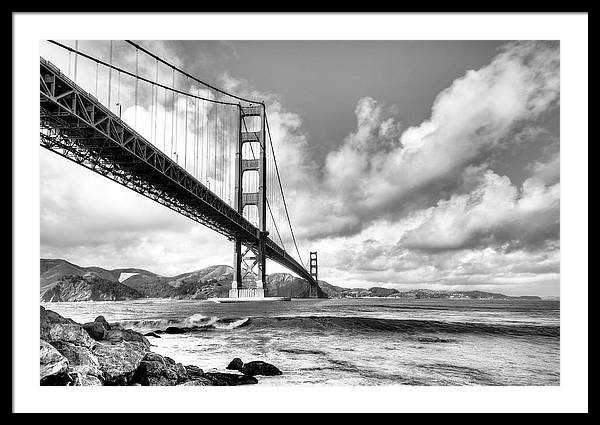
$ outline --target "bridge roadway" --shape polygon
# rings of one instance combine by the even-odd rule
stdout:
[[[258,244],[260,232],[257,228],[159,149],[149,142],[98,101],[95,97],[81,88],[48,61],[40,57],[40,142],[41,146],[162,204],[181,214],[226,236],[230,239],[237,238],[244,244]],[[267,257],[307,280],[312,285],[317,285],[308,271],[273,240],[267,237]]]

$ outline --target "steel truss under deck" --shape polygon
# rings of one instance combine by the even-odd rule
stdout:
[[[112,180],[226,236],[233,241],[239,241],[248,247],[260,244],[261,232],[240,214],[160,150],[145,139],[104,106],[93,96],[74,83],[56,67],[40,57],[40,145],[45,148]],[[308,271],[271,239],[266,237],[266,257],[277,262],[305,279],[312,285],[317,285]]]

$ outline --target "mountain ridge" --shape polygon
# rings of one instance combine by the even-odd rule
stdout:
[[[61,259],[40,259],[40,300],[52,301],[66,298],[71,300],[104,299],[121,296],[136,297],[136,292],[143,298],[207,299],[214,297],[227,297],[232,281],[233,269],[226,265],[213,265],[197,270],[172,276],[162,276],[140,268],[120,268],[109,270],[99,267],[83,267]],[[498,293],[474,290],[470,291],[415,289],[404,291],[376,286],[369,288],[347,288],[333,285],[319,279],[318,298],[343,298],[382,297],[426,299],[432,298],[445,299],[519,299],[542,300],[537,296],[510,296]],[[310,286],[306,280],[287,273],[272,273],[267,276],[266,289],[268,296],[300,298],[309,298]],[[255,287],[254,274],[244,281],[244,287]],[[130,274],[124,280],[119,280],[123,273]],[[83,278],[88,283],[77,281],[75,277]],[[135,293],[131,293],[119,285],[132,289]],[[96,291],[108,291],[102,294]]]

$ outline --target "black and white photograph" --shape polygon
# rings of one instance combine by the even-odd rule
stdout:
[[[21,100],[13,87],[14,110],[28,124],[12,135],[16,161],[28,152],[27,169],[14,162],[13,205],[13,265],[13,325],[22,314],[22,332],[13,327],[13,362],[26,363],[37,405],[22,401],[20,411],[191,411],[195,412],[276,411],[587,411],[587,15],[465,15],[461,32],[452,24],[459,15],[201,14],[56,14],[58,20],[78,22],[71,31],[58,31],[48,22],[27,34],[21,69],[13,62],[13,79],[27,85]],[[273,34],[236,26],[255,18],[274,25]],[[426,31],[420,22],[447,20],[451,29]],[[100,409],[83,400],[95,393],[108,399]],[[119,28],[119,21],[138,17],[139,30]],[[537,21],[542,28],[538,38],[520,29]],[[13,365],[13,410],[19,381],[25,381]],[[41,22],[50,16],[22,14],[19,20]],[[371,29],[355,29],[357,20],[373,21]],[[474,22],[489,18],[489,31]],[[326,26],[337,17],[338,33]],[[19,168],[29,177],[19,183]]]

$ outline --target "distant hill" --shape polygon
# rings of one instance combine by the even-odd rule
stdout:
[[[49,289],[43,292],[40,297],[40,301],[55,302],[92,301],[118,301],[142,298],[144,296],[134,289],[120,283],[107,280],[96,275],[89,273],[84,276],[64,276],[60,278],[58,282]]]
[[[82,267],[60,259],[40,259],[40,298],[45,301],[63,301],[68,298],[74,301],[88,299],[89,288],[82,285],[76,287],[81,291],[81,295],[75,295],[76,289],[72,287],[65,289],[65,284],[53,291],[51,290],[65,278],[77,277],[96,278],[130,288],[143,297],[152,298],[205,299],[213,297],[227,297],[231,287],[233,271],[231,267],[224,265],[217,265],[171,277],[161,276],[143,269],[125,268],[108,270],[97,267]],[[286,273],[275,273],[267,276],[266,288],[268,296],[283,296],[297,298],[308,297],[310,292],[310,284],[305,280]],[[255,276],[251,273],[244,282],[245,287],[255,287]],[[327,298],[329,293],[335,293],[335,290],[325,290],[319,289],[318,294],[320,298]],[[319,281],[319,285],[336,288],[323,281]]]
[[[324,281],[319,280],[318,283],[320,288],[328,297],[333,298],[338,297],[346,291],[350,290],[347,288],[332,285]]]
[[[82,267],[61,259],[40,259],[40,298],[49,301],[58,301],[68,297],[77,300],[86,298],[92,289],[81,282],[64,283],[53,292],[49,292],[66,277],[82,277],[89,283],[91,278],[95,278],[96,285],[103,281],[102,289],[108,291],[103,295],[93,295],[99,297],[125,296],[134,297],[138,293],[141,297],[154,298],[202,299],[216,297],[227,297],[231,286],[233,269],[226,265],[216,265],[171,277],[161,276],[143,269],[123,268],[108,270],[98,267]],[[480,291],[437,291],[425,289],[416,289],[404,291],[382,287],[360,288],[346,288],[332,285],[319,279],[318,298],[383,297],[426,299],[434,298],[447,299],[521,299],[542,300],[537,296],[509,296],[499,293]],[[276,296],[298,298],[308,298],[310,293],[310,286],[307,281],[287,273],[273,273],[267,276],[266,289],[268,296]],[[244,287],[255,288],[255,274],[249,274],[244,282]],[[133,289],[135,293],[126,293],[121,286]],[[108,283],[117,285],[110,287]],[[80,295],[74,294],[78,290]]]
[[[268,275],[266,281],[266,291],[269,296],[274,296],[298,298],[310,298],[310,284],[304,279],[295,277],[288,273],[274,273]],[[327,293],[323,290],[321,285],[326,282],[319,281],[319,286],[317,290],[317,294],[318,298],[328,298]]]
[[[417,289],[403,291],[399,291],[395,289],[378,287],[364,288],[348,288],[334,287],[330,284],[331,290],[327,293],[331,297],[345,298],[360,297],[386,297],[416,299],[510,299],[522,299],[541,300],[542,298],[538,296],[510,296],[499,293],[495,293],[482,291],[449,291],[439,290]]]
[[[93,267],[88,269],[88,268],[81,267],[61,259],[40,259],[40,289],[42,292],[50,289],[58,283],[62,277],[69,276],[83,276],[87,274],[93,274],[98,275],[108,280],[113,281],[115,280],[113,276],[110,272],[103,270],[99,273],[98,268]]]

